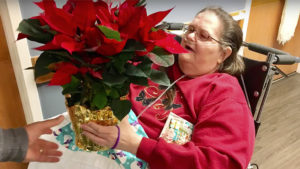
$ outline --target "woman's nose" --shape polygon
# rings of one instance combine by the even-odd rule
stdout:
[[[190,33],[186,35],[186,39],[190,41],[196,41],[196,32],[194,31],[192,32],[190,32]]]

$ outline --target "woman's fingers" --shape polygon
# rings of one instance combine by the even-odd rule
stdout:
[[[120,133],[116,126],[103,126],[96,124],[98,123],[90,122],[86,124],[80,126],[83,130],[83,134],[89,138],[90,140],[99,145],[109,147],[113,147],[116,143],[116,148],[131,152],[131,153],[135,154],[140,143],[142,139],[142,137],[135,133],[135,132],[130,124],[128,120],[128,114],[127,116],[123,118],[119,125],[120,131]]]
[[[97,130],[95,130],[88,124],[82,124],[80,127],[85,131],[87,131],[91,133],[97,134]]]
[[[83,133],[85,135],[94,142],[102,146],[112,147],[115,143],[118,137],[118,128],[115,126],[102,126],[92,122],[90,122],[90,123],[82,125]]]
[[[117,130],[113,128],[117,128],[114,126],[102,126],[98,124],[93,122],[89,122],[89,123],[82,125],[82,127],[84,130],[94,134],[94,135],[99,136],[103,136],[105,137],[110,136]]]
[[[104,127],[93,122],[90,122],[85,125],[91,129],[90,132],[94,133],[94,132],[98,133],[101,133],[105,127]],[[91,131],[95,131],[93,132]]]
[[[85,131],[82,133],[95,143],[103,146],[110,146],[108,145],[104,144],[107,142],[105,140],[95,135],[94,134],[87,131]]]

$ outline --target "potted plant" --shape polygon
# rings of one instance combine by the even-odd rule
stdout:
[[[34,74],[36,79],[50,73],[53,75],[48,85],[58,85],[63,87],[62,93],[66,98],[66,104],[76,136],[76,144],[79,148],[87,150],[102,150],[107,148],[94,144],[83,135],[81,133],[80,124],[94,121],[102,125],[116,125],[130,110],[131,104],[126,97],[131,83],[142,85],[147,85],[149,79],[162,85],[168,86],[170,82],[166,74],[162,71],[151,68],[152,64],[156,64],[160,66],[167,67],[174,63],[174,58],[173,54],[186,52],[175,39],[173,35],[155,27],[171,10],[163,11],[147,15],[144,0],[126,0],[121,3],[88,0],[68,0],[62,8],[57,7],[54,0],[41,0],[43,1],[34,3],[44,11],[40,15],[27,19],[22,20],[18,27],[19,35],[18,39],[26,38],[29,40],[41,43],[43,45],[35,49],[43,51],[38,58],[34,67]]]

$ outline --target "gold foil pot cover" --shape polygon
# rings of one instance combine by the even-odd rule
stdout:
[[[115,125],[120,121],[114,116],[113,112],[109,106],[106,107],[100,110],[96,110],[92,111],[80,105],[75,105],[71,107],[67,107],[70,117],[75,134],[75,142],[78,147],[83,150],[90,151],[103,151],[109,149],[108,147],[98,145],[94,143],[84,135],[82,134],[82,130],[80,127],[81,124],[83,124],[87,123],[91,121],[104,126],[110,126]]]

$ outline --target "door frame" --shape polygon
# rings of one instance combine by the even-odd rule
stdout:
[[[26,120],[27,124],[34,122],[43,120],[43,116],[39,96],[37,86],[34,79],[34,75],[33,70],[24,70],[27,68],[32,66],[31,58],[28,46],[27,40],[16,41],[18,34],[17,30],[18,26],[22,19],[22,15],[21,12],[19,2],[18,0],[0,0],[0,15],[1,17],[9,51],[19,91]]]

